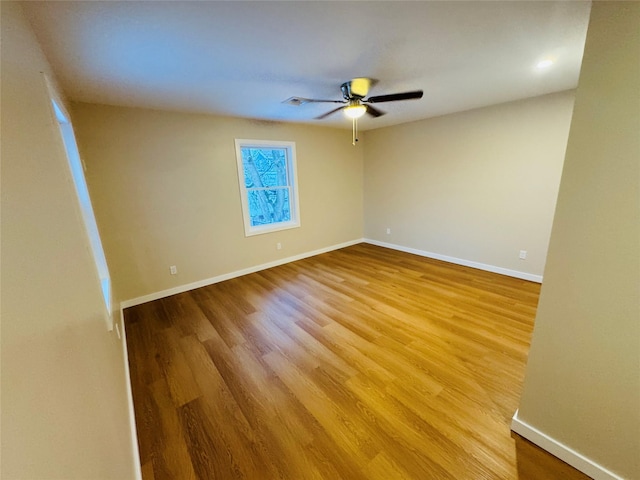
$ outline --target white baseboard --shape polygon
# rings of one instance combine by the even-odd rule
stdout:
[[[217,283],[234,278],[292,262],[324,253],[354,245],[362,242],[365,240],[361,238],[312,251],[280,259],[244,269],[235,271],[187,284],[121,302],[121,309],[127,308],[159,299]]]
[[[511,430],[525,438],[563,461],[596,480],[625,480],[619,476],[560,442],[518,418],[518,411],[516,411],[512,419]]]
[[[361,238],[289,257],[235,271],[157,292],[123,301],[120,305],[122,309],[138,305],[188,291],[277,266],[364,242],[370,244],[401,251],[456,264],[535,282],[542,283],[542,276],[503,268],[448,256],[403,246],[365,238]]]
[[[491,272],[538,283],[542,283],[543,277],[540,275],[536,275],[481,263],[435,253],[404,246],[383,242],[376,240],[365,238],[364,242],[374,245],[414,254],[421,256],[469,267]]]
[[[130,424],[131,442],[132,453],[134,465],[134,470],[135,480],[142,480],[142,473],[141,462],[138,443],[136,422],[135,421],[135,414],[132,390],[126,338],[126,332],[123,308],[120,308],[120,320],[119,324],[122,330],[121,333],[122,337],[121,339],[123,352],[125,375],[128,410],[129,420]]]

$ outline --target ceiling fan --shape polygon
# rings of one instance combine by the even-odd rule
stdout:
[[[423,95],[423,91],[419,90],[399,93],[367,97],[370,87],[377,82],[372,79],[364,77],[359,77],[346,82],[340,86],[344,100],[311,99],[299,97],[292,97],[282,102],[294,105],[302,105],[308,103],[339,103],[344,105],[318,116],[314,118],[319,119],[323,119],[343,109],[346,116],[353,120],[353,145],[358,141],[357,134],[357,119],[361,117],[366,113],[373,117],[379,117],[386,113],[372,106],[372,104],[403,100],[420,99]]]
[[[284,102],[295,105],[300,105],[308,103],[340,103],[344,105],[316,117],[316,119],[323,119],[341,110],[350,118],[359,118],[366,113],[374,117],[379,117],[386,113],[370,105],[373,104],[402,100],[419,99],[424,95],[422,90],[375,96],[366,98],[369,92],[370,87],[377,82],[369,78],[361,78],[355,78],[342,84],[340,88],[343,96],[343,100],[307,99],[309,98],[292,97]]]

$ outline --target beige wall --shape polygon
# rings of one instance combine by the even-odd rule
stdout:
[[[350,132],[344,130],[170,112],[80,104],[74,104],[73,113],[80,151],[87,164],[87,177],[117,298],[127,300],[299,254],[362,238],[363,233],[362,162],[362,146],[351,146]],[[301,220],[301,228],[248,237],[244,233],[234,143],[234,138],[296,141]],[[169,265],[177,265],[178,275],[169,275]],[[278,242],[282,243],[282,250],[275,250]]]
[[[640,478],[640,87],[640,2],[595,2],[593,6],[555,219],[519,414],[520,419],[628,480]]]
[[[365,157],[365,236],[371,239],[532,275],[542,275],[565,151],[573,104],[573,91],[555,94],[459,113],[366,132]],[[520,250],[527,250],[528,257],[525,261],[518,258]],[[391,235],[386,235],[386,228],[391,228]]]
[[[2,2],[1,99],[2,216],[1,273],[2,297],[1,379],[2,405],[1,411],[2,461],[0,476],[4,479],[133,479],[134,471],[127,408],[122,347],[115,334],[107,331],[100,288],[63,149],[50,107],[47,89],[41,71],[49,72],[49,66],[18,3]]]

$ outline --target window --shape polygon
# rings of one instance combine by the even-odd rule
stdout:
[[[72,125],[62,103],[55,96],[47,79],[46,83],[49,89],[53,112],[58,125],[70,169],[78,200],[82,219],[86,230],[97,273],[107,313],[108,329],[112,329],[111,310],[111,281],[89,194],[84,174],[84,166],[80,158]]]
[[[236,139],[236,154],[245,229],[245,235],[248,236],[291,228],[300,227],[296,171],[295,143]]]

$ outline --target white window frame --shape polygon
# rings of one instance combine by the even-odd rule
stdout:
[[[48,77],[44,75],[45,82],[49,95],[52,114],[59,129],[61,143],[67,159],[72,181],[76,192],[81,217],[96,269],[96,273],[106,310],[106,317],[107,327],[110,332],[113,328],[111,280],[89,193],[84,173],[86,166],[80,157],[70,116],[61,100],[52,86]]]
[[[300,227],[300,216],[297,175],[295,142],[285,141],[258,140],[242,139],[235,139],[236,156],[241,200],[245,233],[245,237]],[[289,192],[290,214],[291,219],[288,221],[256,226],[252,226],[249,208],[248,197],[248,190],[245,184],[244,167],[242,159],[242,149],[255,148],[261,149],[265,148],[282,149],[286,150],[286,160],[287,176]]]

